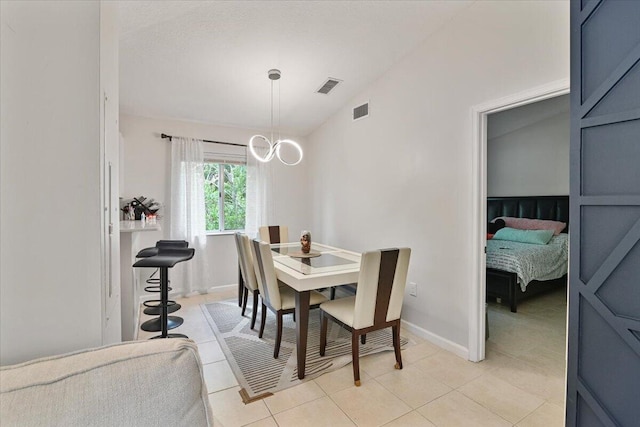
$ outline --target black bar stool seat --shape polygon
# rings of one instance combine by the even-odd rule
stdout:
[[[183,240],[160,240],[156,242],[156,246],[147,248],[140,250],[136,256],[136,258],[145,258],[157,255],[159,252],[160,248],[188,248],[188,242]],[[143,304],[146,308],[142,311],[145,315],[160,315],[162,304],[160,300],[155,299],[153,300],[144,301]],[[152,285],[144,288],[145,292],[160,293],[160,279],[153,276],[159,271],[157,269],[146,281],[147,284]],[[177,311],[181,308],[181,305],[175,301],[169,300],[168,303],[168,313],[173,313]],[[162,329],[154,329],[158,326],[154,326],[151,331],[159,331]],[[171,286],[167,290],[172,291]]]
[[[158,254],[159,252],[159,248],[157,247],[148,247],[150,248],[145,248],[141,250],[136,254],[136,258],[146,258],[154,256]]]
[[[193,258],[195,252],[194,248],[163,248],[159,250],[157,255],[141,259],[134,263],[133,267],[165,268],[173,268],[177,263],[187,261]]]
[[[144,322],[141,328],[146,331],[161,331],[161,335],[152,338],[162,338],[187,337],[182,334],[168,334],[168,330],[178,327],[183,323],[183,319],[177,316],[168,316],[170,304],[168,297],[169,286],[168,285],[168,269],[174,267],[177,263],[187,261],[193,258],[195,251],[193,248],[160,246],[162,247],[157,247],[158,251],[156,255],[143,258],[134,263],[133,267],[159,268],[160,274],[160,291],[161,295],[159,307],[160,311],[160,317]]]
[[[160,240],[156,242],[156,248],[187,248],[188,246],[188,242],[183,240]]]

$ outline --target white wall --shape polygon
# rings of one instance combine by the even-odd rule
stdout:
[[[120,273],[119,191],[119,78],[118,5],[114,2],[100,1],[100,95],[104,97],[100,114],[101,122],[101,142],[103,149],[101,156],[103,179],[102,178],[103,206],[102,230],[104,247],[103,252],[102,319],[102,345],[121,342],[121,300]]]
[[[491,197],[545,195],[569,195],[569,143],[570,139],[569,96],[565,95],[559,97],[489,115],[487,119],[488,132],[487,149],[487,194]]]
[[[257,131],[253,130],[174,120],[147,118],[121,114],[120,130],[124,138],[124,193],[120,195],[125,198],[142,195],[153,198],[167,205],[170,199],[170,141],[159,138],[161,133],[172,135],[245,144]],[[307,155],[302,163],[294,167],[285,166],[276,160],[270,163],[273,168],[274,194],[274,210],[275,222],[290,227],[290,237],[295,238],[298,232],[309,227],[307,195]],[[207,250],[209,273],[208,286],[213,287],[236,284],[238,275],[235,242],[232,234],[210,235],[207,240]],[[144,246],[153,246],[158,239],[169,238],[167,224],[163,224],[163,231],[142,233]],[[304,146],[304,139],[296,137],[298,141]],[[159,214],[167,213],[164,207]]]
[[[472,174],[472,106],[569,77],[569,2],[483,1],[475,3],[448,23],[308,137],[313,224],[315,239],[358,251],[391,246],[408,246],[413,249],[408,280],[418,282],[418,297],[406,296],[402,318],[424,329],[425,334],[441,338],[463,350],[468,348],[468,330],[469,284],[472,280],[471,235],[472,189],[475,178]],[[351,107],[370,99],[371,117],[355,122],[350,121]]]
[[[1,3],[0,89],[2,120],[0,141],[1,179],[0,232],[1,236],[0,297],[0,363],[9,364],[32,358],[101,344],[100,221],[99,152],[100,142],[100,2],[6,2]]]

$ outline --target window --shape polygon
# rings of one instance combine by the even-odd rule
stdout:
[[[246,164],[234,164],[212,161],[207,161],[204,165],[206,222],[206,231],[218,231],[241,230],[245,228],[246,190]]]

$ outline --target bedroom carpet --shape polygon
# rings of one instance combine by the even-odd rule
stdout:
[[[250,319],[252,307],[248,306],[243,318],[236,299],[201,305],[203,312],[220,345],[233,372],[241,388],[240,393],[245,403],[271,396],[275,392],[297,385],[326,373],[333,371],[351,363],[351,334],[333,322],[329,322],[326,353],[324,357],[319,357],[319,342],[320,330],[319,309],[311,310],[309,317],[309,324],[306,372],[306,378],[302,380],[297,379],[295,324],[291,315],[284,315],[283,334],[279,358],[273,359],[276,325],[275,315],[269,310],[263,338],[258,338],[260,323],[260,312],[254,330],[250,330]],[[367,334],[367,343],[360,346],[360,357],[384,351],[393,351],[391,328]],[[403,348],[409,344],[409,340],[401,336],[401,344]]]

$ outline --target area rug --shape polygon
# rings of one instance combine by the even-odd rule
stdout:
[[[264,398],[276,392],[296,385],[342,367],[351,363],[351,334],[334,322],[329,322],[325,357],[319,357],[320,318],[318,309],[310,311],[305,379],[299,381],[297,374],[295,324],[291,315],[284,315],[283,333],[279,359],[273,359],[276,325],[275,315],[269,310],[262,340],[258,336],[260,317],[259,312],[254,331],[250,329],[251,308],[247,307],[244,318],[236,299],[202,305],[202,310],[218,341],[242,389],[240,393],[245,403]],[[393,351],[391,328],[367,334],[366,344],[360,346],[360,357],[383,351]],[[410,340],[401,336],[401,346],[407,346]]]

